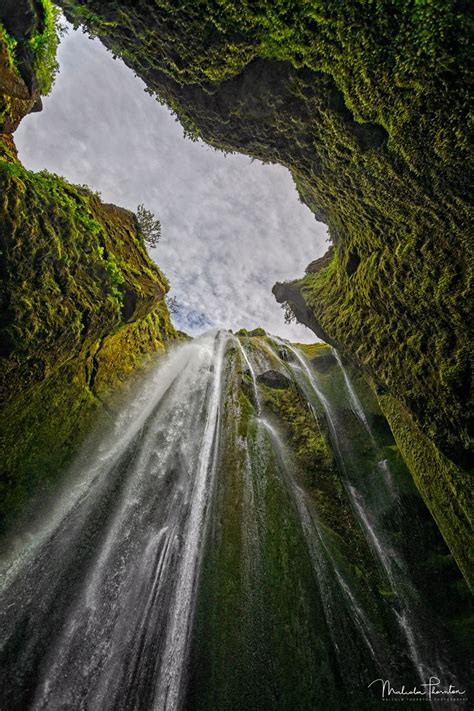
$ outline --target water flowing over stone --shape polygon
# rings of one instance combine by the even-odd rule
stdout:
[[[386,678],[412,686],[432,675],[460,685],[466,669],[449,655],[455,646],[403,549],[403,533],[416,532],[415,555],[433,545],[430,526],[416,508],[406,513],[401,502],[418,500],[406,480],[402,463],[393,459],[394,442],[381,444],[346,369],[319,374],[295,346],[269,337],[239,338],[219,331],[179,346],[158,365],[108,430],[85,445],[57,493],[16,536],[1,561],[1,707],[9,711],[70,709],[155,711],[229,709],[301,709],[380,708],[380,700],[367,687],[373,679]],[[442,583],[433,578],[429,586],[436,590]]]

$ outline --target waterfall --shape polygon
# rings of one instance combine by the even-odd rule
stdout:
[[[19,624],[26,625],[25,638],[15,657],[16,677],[30,676],[29,658],[36,655],[40,657],[34,671],[36,684],[35,696],[27,701],[33,709],[58,708],[64,702],[74,709],[74,699],[83,698],[90,709],[142,708],[143,703],[157,709],[177,709],[192,619],[193,603],[206,520],[208,496],[212,490],[213,456],[220,403],[222,365],[226,341],[225,334],[203,338],[181,347],[152,375],[145,390],[117,422],[112,440],[103,442],[99,452],[90,454],[89,468],[84,470],[81,493],[58,505],[58,511],[40,531],[38,542],[7,571],[2,596],[10,615],[2,621],[5,654],[16,643],[15,632]],[[25,708],[24,702],[11,700],[9,708]],[[28,583],[31,578],[35,580],[34,593]]]
[[[170,619],[157,691],[156,709],[166,711],[176,708],[179,700],[181,676],[189,639],[191,615],[193,607],[193,597],[196,587],[196,579],[200,549],[202,544],[207,498],[212,486],[212,480],[215,470],[212,454],[217,430],[221,391],[221,379],[225,339],[221,336],[215,361],[212,389],[208,402],[204,431],[201,442],[196,478],[191,497],[191,512],[183,535],[185,542],[184,550],[177,577],[177,592],[170,613]]]
[[[337,654],[347,654],[347,648],[344,648],[344,638],[339,635],[346,628],[347,620],[344,624],[343,619],[335,620],[334,611],[337,607],[336,602],[337,597],[344,600],[351,619],[357,627],[373,659],[377,658],[374,648],[375,640],[370,641],[371,634],[370,625],[362,608],[355,598],[344,578],[344,574],[338,563],[337,559],[332,555],[324,530],[318,519],[317,513],[309,501],[307,495],[294,479],[285,462],[285,447],[275,428],[265,420],[264,425],[269,432],[282,461],[286,482],[292,494],[301,519],[302,527],[319,585],[321,593],[325,615],[332,637],[333,643]]]
[[[370,436],[372,440],[374,439],[372,431],[366,416],[362,405],[353,387],[348,374],[344,366],[337,350],[333,348],[332,351],[337,362],[342,372],[352,408],[354,413],[360,420]]]
[[[442,670],[446,678],[454,679],[446,662],[442,660],[437,651],[425,650],[424,633],[420,619],[420,603],[417,592],[411,584],[407,569],[403,559],[386,539],[377,522],[377,510],[368,505],[363,493],[358,488],[358,483],[352,475],[353,471],[350,460],[352,453],[347,441],[341,439],[345,432],[337,420],[337,416],[319,381],[315,372],[311,371],[303,356],[292,346],[285,344],[294,356],[310,384],[325,413],[334,449],[344,474],[343,481],[355,512],[371,546],[385,573],[401,611],[394,607],[393,612],[405,640],[406,648],[421,683],[425,682],[428,677],[434,676]],[[372,445],[377,447],[376,441],[360,402],[353,388],[348,375],[337,354],[333,351],[342,372],[350,403],[369,434]],[[387,476],[383,484],[396,496],[393,478]],[[387,463],[383,460],[377,465],[386,475],[391,473]]]
[[[377,443],[371,426],[366,416],[361,402],[353,386],[347,370],[343,364],[340,356],[337,350],[332,348],[334,356],[342,372],[346,389],[348,394],[352,410],[359,419],[365,428],[369,436],[374,447],[377,449]],[[385,482],[393,497],[397,499],[397,493],[389,463],[386,459],[377,460],[377,467],[384,478]]]
[[[345,627],[341,620],[335,621],[334,614],[337,597],[342,597],[346,604],[350,617],[357,627],[373,659],[377,658],[373,647],[378,643],[371,639],[370,625],[361,607],[357,602],[344,578],[344,573],[330,552],[324,531],[313,507],[309,504],[307,496],[291,475],[285,462],[285,447],[278,433],[268,419],[261,417],[261,407],[255,370],[243,345],[238,341],[238,347],[252,380],[259,424],[269,433],[273,446],[278,453],[283,468],[285,483],[288,487],[300,517],[303,533],[307,542],[309,552],[322,596],[322,600],[326,621],[330,630],[334,646],[338,654],[347,652],[343,647],[343,639],[338,640],[338,632]],[[305,363],[301,361],[304,368]]]
[[[251,364],[248,356],[245,349],[242,345],[239,339],[236,338],[237,345],[239,349],[241,355],[245,363],[251,378],[255,404],[256,408],[257,415],[260,415],[261,411],[260,401],[258,391],[256,376],[255,371]]]
[[[429,673],[452,679],[433,636],[422,627],[425,620],[437,619],[403,559],[398,537],[388,535],[383,523],[388,512],[401,529],[405,526],[396,471],[381,460],[387,476],[374,478],[371,458],[379,454],[376,435],[368,430],[361,444],[351,440],[325,381],[294,346],[284,343],[293,360],[281,359],[276,338],[245,339],[218,331],[179,346],[158,363],[112,424],[89,438],[57,490],[14,537],[1,561],[0,707],[12,711],[82,709],[93,711],[208,711],[212,708],[330,709],[379,708],[379,701],[366,689],[372,680],[383,676],[410,685],[413,669],[423,681]],[[329,466],[305,459],[300,451],[307,441],[324,442],[323,409],[335,459]],[[344,394],[362,424],[369,421],[344,369],[339,376]],[[287,378],[281,385],[266,385],[263,372],[278,369]],[[425,552],[422,522],[409,521]],[[442,589],[442,581],[433,580],[432,587]]]

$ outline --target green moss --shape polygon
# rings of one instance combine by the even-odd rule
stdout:
[[[8,144],[2,143],[3,156],[0,160],[0,248],[1,362],[0,391],[3,404],[0,415],[5,424],[0,442],[2,502],[0,509],[4,527],[10,524],[24,508],[33,493],[49,490],[97,415],[113,406],[113,394],[118,395],[133,373],[148,362],[152,354],[163,351],[167,343],[179,337],[172,325],[164,299],[168,286],[166,279],[147,254],[133,213],[101,202],[98,196],[85,187],[73,186],[58,176],[45,172],[35,174],[22,168]]]
[[[466,297],[472,277],[467,263],[456,280],[450,279],[450,289],[439,289],[445,274],[452,270],[458,254],[452,243],[441,239],[434,248],[420,251],[418,237],[412,232],[405,238],[402,258],[388,248],[362,256],[356,272],[349,277],[346,271],[348,247],[341,245],[337,248],[329,266],[316,273],[309,273],[296,284],[306,303],[317,316],[320,323],[336,342],[409,409],[425,432],[436,444],[456,461],[463,463],[470,446],[467,424],[469,413],[466,387],[469,381],[469,340]],[[412,278],[407,278],[408,263]]]
[[[39,379],[77,352],[123,323],[145,317],[166,293],[168,286],[164,277],[148,257],[139,236],[134,215],[114,206],[105,205],[90,191],[69,184],[57,176],[45,172],[37,174],[26,171],[20,164],[0,161],[0,181],[2,188],[2,211],[4,218],[0,232],[2,271],[3,276],[2,295],[3,320],[0,326],[4,354],[7,358],[0,382],[1,392],[6,398],[27,380]]]
[[[322,343],[315,343],[311,344],[301,343],[294,343],[293,346],[298,348],[298,350],[302,351],[306,358],[310,360],[315,358],[321,354],[327,354],[328,350],[326,344]]]
[[[59,67],[56,58],[57,49],[59,41],[58,34],[58,25],[59,9],[49,0],[41,0],[43,13],[41,29],[34,31],[29,39],[29,44],[33,52],[33,70],[36,76],[39,86],[42,95],[47,95],[51,91],[57,71]]]
[[[32,497],[41,493],[43,497],[53,491],[67,464],[98,418],[107,419],[110,411],[121,405],[143,368],[150,362],[154,362],[154,354],[163,353],[168,345],[179,338],[171,323],[164,299],[148,316],[138,321],[125,325],[115,333],[97,341],[78,354],[71,353],[68,361],[53,370],[45,379],[31,385],[9,400],[0,410],[3,425],[0,440],[0,458],[2,462],[0,473],[0,533],[13,524],[28,505]]]
[[[279,389],[262,386],[264,405],[283,422],[292,450],[296,455],[301,466],[305,470],[312,473],[312,478],[318,478],[333,470],[334,465],[332,450],[325,431],[315,423],[314,416],[308,408],[305,400],[294,386],[287,389]]]
[[[261,337],[266,336],[266,333],[264,329],[260,327],[259,327],[252,330],[248,330],[243,328],[236,332],[235,336],[254,337]]]
[[[379,402],[394,435],[398,446],[413,476],[415,483],[445,539],[470,587],[474,590],[474,549],[472,537],[472,516],[473,506],[472,487],[468,476],[462,472],[437,450],[426,436],[421,432],[408,413],[394,397],[379,394]]]
[[[16,6],[8,2],[4,8],[0,8],[0,130],[6,133],[15,130],[22,117],[30,111],[41,95],[47,95],[52,88],[58,68],[56,54],[59,41],[59,9],[49,0],[40,0],[34,4],[19,2]],[[9,27],[15,33],[15,37],[9,31]]]
[[[419,4],[388,0],[363,6],[355,2],[282,3],[250,2],[235,3],[222,0],[194,4],[164,0],[153,4],[124,2],[118,6],[98,0],[78,3],[73,0],[63,0],[62,5],[74,21],[83,23],[132,64],[138,73],[153,76],[152,89],[169,77],[181,85],[216,86],[238,75],[253,61],[259,58],[289,62],[294,68],[324,73],[333,77],[349,109],[359,121],[372,121],[382,124],[390,133],[392,145],[416,164],[420,163],[419,144],[411,139],[427,134],[429,149],[450,146],[466,149],[465,119],[468,103],[466,76],[468,72],[469,40],[472,27],[468,14],[453,3],[441,1]],[[412,118],[420,114],[422,125],[417,128]],[[445,113],[450,101],[450,123],[445,123]],[[429,100],[436,95],[440,96],[437,105]],[[200,121],[196,121],[197,132],[201,131]]]
[[[17,40],[6,31],[0,20],[0,135],[6,130],[14,130],[22,117],[30,108],[28,92],[17,66],[16,59]]]
[[[166,279],[147,254],[135,215],[113,205],[106,205],[86,186],[73,186],[59,176],[43,171],[35,174],[19,164],[11,133],[40,96],[50,91],[57,68],[56,61],[58,10],[47,0],[32,5],[18,4],[0,12],[0,62],[0,369],[1,427],[0,450],[1,530],[11,525],[36,493],[48,494],[99,413],[105,417],[139,369],[148,363],[153,353],[162,352],[167,343],[180,337],[172,326],[164,298],[169,286]],[[13,26],[18,36],[13,37],[4,29]]]
[[[7,31],[4,26],[0,22],[0,45],[3,49],[6,58],[7,66],[11,69],[16,69],[15,52],[18,43],[16,39],[11,35]]]

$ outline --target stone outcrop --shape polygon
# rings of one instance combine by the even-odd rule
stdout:
[[[272,369],[263,372],[257,376],[257,380],[264,385],[271,388],[281,389],[285,389],[290,387],[290,382],[288,378],[281,372],[277,370]]]

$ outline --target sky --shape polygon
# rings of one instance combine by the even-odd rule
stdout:
[[[161,220],[162,236],[158,246],[149,252],[171,282],[170,295],[175,297],[179,309],[173,320],[178,327],[193,335],[217,327],[236,329],[263,326],[268,332],[293,340],[309,342],[317,340],[313,333],[299,324],[285,324],[281,307],[271,293],[273,283],[301,277],[308,263],[327,251],[327,226],[317,222],[307,207],[300,203],[288,169],[278,165],[266,165],[239,154],[227,155],[184,137],[182,128],[169,111],[145,91],[145,84],[120,60],[115,60],[97,39],[92,40],[69,25],[59,47],[58,59],[60,68],[52,93],[43,100],[43,111],[25,117],[15,135],[20,159],[27,168],[34,170],[48,169],[74,183],[85,184],[100,192],[104,200],[134,210],[142,203]]]

